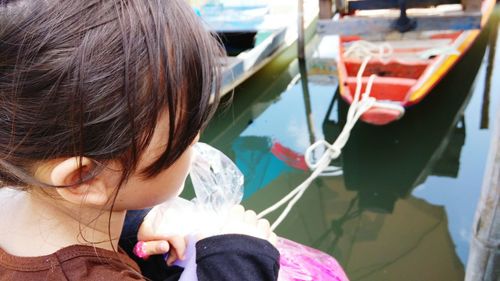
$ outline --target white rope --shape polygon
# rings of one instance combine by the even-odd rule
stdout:
[[[460,53],[455,46],[451,45],[453,46],[443,46],[437,47],[430,49],[425,50],[418,53],[418,57],[421,59],[430,59],[431,57],[440,56],[449,56],[453,55],[457,56],[461,54]]]
[[[305,153],[305,161],[309,168],[313,171],[307,179],[278,202],[261,212],[258,216],[259,218],[263,217],[276,210],[288,202],[287,206],[272,225],[271,228],[273,230],[283,221],[297,201],[299,200],[310,185],[318,176],[336,176],[342,173],[340,167],[329,166],[330,162],[338,157],[348,140],[353,127],[362,115],[374,106],[387,109],[399,111],[401,115],[404,113],[404,108],[398,104],[390,103],[389,101],[379,102],[373,97],[370,96],[371,91],[376,75],[371,75],[367,82],[365,92],[361,95],[361,91],[363,84],[363,74],[369,61],[374,57],[378,58],[384,64],[389,62],[394,51],[393,47],[387,42],[377,44],[362,40],[358,40],[350,45],[344,53],[344,57],[351,56],[364,59],[357,74],[355,95],[347,114],[347,120],[345,125],[335,142],[331,144],[324,140],[320,140],[308,147]],[[434,49],[420,55],[448,54],[446,53],[454,54],[452,49]],[[324,151],[318,161],[314,161],[314,152],[321,147]]]
[[[363,84],[363,74],[370,60],[374,57],[378,58],[383,63],[388,62],[393,52],[393,48],[389,43],[376,44],[366,41],[360,40],[351,44],[348,49],[344,52],[344,56],[353,55],[364,58],[356,76],[356,88],[355,93],[347,114],[347,119],[343,129],[333,144],[331,144],[324,140],[320,140],[308,147],[305,153],[305,161],[309,168],[313,171],[307,179],[278,202],[258,214],[259,218],[263,217],[276,210],[288,202],[287,206],[272,225],[271,228],[273,230],[283,221],[297,201],[299,200],[310,185],[318,176],[336,176],[342,174],[340,167],[329,166],[330,162],[338,157],[349,138],[351,132],[358,119],[373,106],[399,111],[403,114],[404,108],[396,104],[392,104],[388,101],[378,102],[375,98],[370,96],[374,81],[377,76],[373,74],[369,77],[366,85],[365,92],[361,95],[361,91]],[[317,161],[314,161],[314,152],[323,146],[323,152]]]
[[[362,59],[367,56],[371,56],[376,57],[384,64],[390,61],[389,60],[404,64],[409,62],[411,62],[397,57],[392,56],[394,53],[394,48],[389,42],[375,43],[363,40],[359,40],[354,42],[349,45],[344,53],[345,58],[349,56],[355,58]],[[429,59],[435,56],[441,56],[460,55],[460,53],[455,45],[446,45],[444,46],[438,46],[421,51],[416,54],[419,59]]]
[[[376,44],[371,42],[362,40],[358,40],[350,44],[344,53],[344,58],[349,56],[358,58],[363,59],[367,57],[375,57],[379,59],[383,63],[387,63],[391,57],[394,51],[392,45],[386,42]]]
[[[362,82],[363,74],[372,56],[366,56],[357,74],[357,81],[355,94],[347,115],[347,120],[345,125],[340,134],[332,145],[323,139],[311,145],[305,152],[305,159],[306,163],[313,171],[309,177],[301,184],[294,189],[287,195],[279,201],[262,212],[257,216],[263,217],[279,208],[283,205],[288,202],[286,207],[281,214],[271,226],[273,230],[284,220],[294,205],[302,196],[314,179],[322,175],[339,175],[339,168],[334,166],[329,166],[330,162],[339,156],[349,137],[352,129],[360,117],[376,103],[376,99],[370,96],[371,89],[376,76],[372,74],[368,80],[365,92],[361,95]],[[313,161],[313,152],[322,146],[325,150],[318,161]],[[379,55],[383,55],[382,51]]]

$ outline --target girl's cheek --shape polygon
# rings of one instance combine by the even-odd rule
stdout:
[[[175,193],[175,197],[179,197],[183,190],[184,190],[185,184],[185,180],[181,185],[179,189],[178,188],[176,195]]]

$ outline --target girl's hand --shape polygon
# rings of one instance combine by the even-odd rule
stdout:
[[[275,245],[277,238],[276,234],[271,230],[269,222],[265,219],[258,219],[256,213],[251,210],[245,210],[243,206],[237,205],[230,209],[228,216],[221,229],[219,234],[242,234],[251,236],[269,241],[271,244]],[[213,235],[201,233],[199,236],[200,239],[205,238]]]
[[[183,260],[184,258],[187,243],[184,237],[175,235],[173,236],[164,236],[156,234],[147,222],[145,222],[140,226],[138,233],[138,239],[139,241],[134,248],[134,252],[139,258],[146,259],[151,255],[164,254],[169,253],[166,263],[170,266],[175,260],[179,259]]]
[[[212,229],[205,229],[198,233],[197,238],[200,240],[214,235],[231,234],[240,234],[247,235],[266,240],[275,245],[277,238],[276,234],[271,230],[269,222],[265,219],[258,219],[256,213],[251,210],[245,210],[242,205],[237,205],[231,208],[222,226],[216,230]],[[187,243],[185,237],[176,235],[167,236],[156,233],[153,228],[150,221],[146,217],[138,232],[138,238],[139,242],[134,249],[134,253],[141,258],[146,258],[152,255],[169,253],[166,263],[170,265],[177,259],[184,259]]]

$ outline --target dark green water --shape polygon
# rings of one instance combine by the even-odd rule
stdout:
[[[344,267],[351,280],[427,280],[446,281],[463,280],[468,257],[473,219],[479,196],[491,139],[491,133],[499,103],[500,79],[500,57],[495,55],[500,10],[498,6],[490,22],[470,51],[422,103],[408,110],[402,120],[381,128],[358,122],[340,158],[334,162],[343,169],[343,176],[323,177],[315,181],[277,230],[278,235],[318,248],[334,256]],[[347,107],[338,97],[335,77],[308,74],[307,93],[304,88],[305,75],[301,80],[297,60],[289,64],[277,61],[259,72],[255,77],[236,89],[232,104],[219,113],[203,136],[203,140],[220,149],[232,158],[244,173],[246,177],[244,206],[259,211],[277,201],[305,179],[309,173],[303,170],[300,156],[313,141],[324,138],[331,143],[342,127]],[[318,40],[313,40],[308,47],[313,51],[317,48]],[[335,46],[321,46],[320,53]],[[273,222],[277,214],[268,217]]]

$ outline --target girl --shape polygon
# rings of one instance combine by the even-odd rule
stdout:
[[[188,5],[181,0],[0,0],[0,280],[144,280],[136,264],[119,249],[117,244],[127,211],[150,207],[178,195],[189,170],[192,145],[212,114],[211,98],[218,99],[219,79],[218,59],[224,56],[219,46],[200,24]],[[255,219],[255,213],[236,208],[225,235],[205,238],[197,243],[198,280],[273,280],[277,278],[278,252],[267,240],[273,236],[266,221]],[[182,256],[182,241],[167,237],[148,237],[147,229],[140,239],[177,240],[178,255]],[[164,252],[170,246],[163,241],[160,248],[151,252]],[[169,280],[178,277],[166,276]]]

